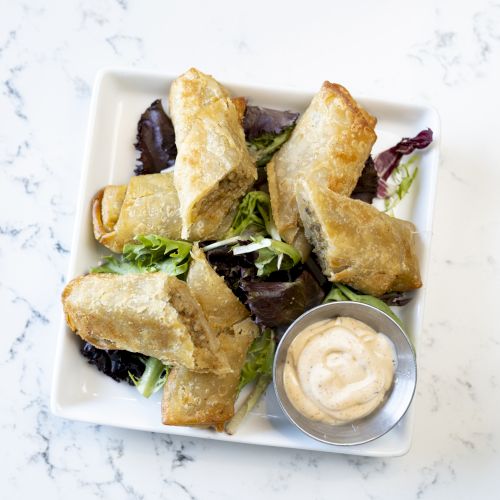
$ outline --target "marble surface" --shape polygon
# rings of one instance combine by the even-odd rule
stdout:
[[[346,2],[195,1],[71,0],[26,1],[0,0],[0,310],[4,319],[0,339],[0,444],[1,498],[211,499],[296,498],[423,499],[497,498],[500,485],[500,338],[496,314],[500,285],[500,235],[498,135],[500,72],[500,4],[487,0],[402,2],[397,0]],[[228,80],[311,89],[327,78],[343,83],[357,95],[428,99],[442,115],[442,152],[425,325],[419,361],[420,373],[413,447],[405,457],[380,460],[194,440],[88,425],[52,417],[48,406],[55,337],[61,314],[58,296],[65,281],[92,81],[98,69],[109,65],[179,72],[193,65]]]

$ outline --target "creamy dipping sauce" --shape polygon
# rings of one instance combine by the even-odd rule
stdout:
[[[284,370],[284,387],[289,400],[298,411],[308,418],[336,425],[350,422],[366,416],[375,410],[383,401],[392,384],[396,362],[394,345],[384,334],[378,333],[363,322],[347,317],[340,317],[314,323],[298,334],[289,347]]]

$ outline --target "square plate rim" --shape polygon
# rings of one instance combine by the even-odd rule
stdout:
[[[93,143],[92,137],[97,117],[99,100],[103,82],[107,78],[129,79],[134,78],[173,80],[178,76],[168,72],[126,68],[111,66],[98,71],[94,81],[89,108],[82,161],[71,242],[70,258],[65,276],[66,280],[74,275],[77,267],[77,251],[81,230],[82,213],[84,209],[85,194],[88,175],[90,171],[90,159]],[[427,187],[430,191],[428,216],[426,222],[426,232],[429,233],[425,244],[426,252],[425,266],[422,272],[423,283],[428,283],[431,252],[431,248],[440,154],[441,120],[437,109],[430,103],[422,99],[414,99],[411,103],[400,99],[389,99],[372,95],[358,95],[354,97],[366,105],[385,106],[410,109],[424,113],[430,117],[429,124],[434,133],[432,164],[433,168],[431,181]],[[137,425],[121,424],[103,419],[86,418],[81,416],[76,416],[60,402],[58,389],[61,378],[61,360],[65,338],[67,334],[65,318],[63,312],[57,335],[50,394],[50,411],[56,416],[93,424],[147,432],[161,432]],[[388,452],[380,450],[366,454],[359,452],[349,453],[349,447],[331,450],[297,447],[290,444],[258,443],[246,438],[237,438],[233,436],[229,439],[222,438],[217,434],[208,433],[203,438],[217,441],[304,450],[311,450],[328,453],[342,453],[363,456],[386,457],[401,456],[407,453],[411,446],[415,407],[414,401],[407,412],[410,428],[409,436],[398,448]],[[227,88],[240,87],[262,93],[278,94],[283,93],[301,98],[311,98],[318,90],[261,84],[250,84],[233,81],[220,80]],[[428,286],[424,286],[419,298],[419,307],[423,308],[420,317],[422,325],[425,314],[425,305]],[[172,432],[170,427],[163,432],[183,437],[200,438],[188,434]],[[420,335],[418,335],[415,344],[416,351],[420,351]]]

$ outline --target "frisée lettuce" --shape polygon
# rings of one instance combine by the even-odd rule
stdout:
[[[104,257],[100,265],[91,269],[90,273],[112,273],[123,274],[153,272],[161,271],[173,276],[184,276],[189,267],[190,253],[192,244],[184,241],[176,240],[170,240],[157,235],[141,235],[136,237],[134,241],[125,245],[123,250],[123,254],[119,257],[111,256]]]

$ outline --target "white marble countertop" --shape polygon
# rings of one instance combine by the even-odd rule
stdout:
[[[441,499],[498,498],[500,483],[500,338],[496,318],[500,288],[500,173],[498,154],[500,97],[500,4],[485,0],[455,2],[451,0],[356,2],[327,1],[289,2],[172,1],[104,0],[1,1],[0,6],[0,176],[0,310],[4,319],[0,341],[0,444],[1,498],[109,498],[230,499],[279,498]],[[416,422],[412,449],[405,457],[383,460],[239,445],[120,430],[67,421],[51,416],[48,406],[55,338],[60,316],[59,294],[65,279],[92,82],[97,70],[108,65],[143,68],[178,73],[194,65],[223,79],[314,90],[326,78],[343,83],[357,95],[428,99],[442,115],[442,153],[422,348],[419,357],[420,377],[416,401]]]

